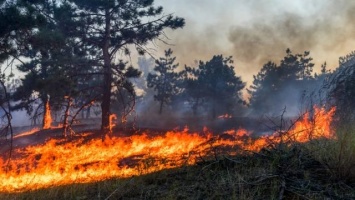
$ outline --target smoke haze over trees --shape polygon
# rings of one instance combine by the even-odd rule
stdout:
[[[220,38],[213,39],[217,26],[206,33],[211,41],[204,44],[210,55],[203,55],[204,59],[198,58],[204,53],[195,37],[195,33],[183,35],[184,40],[176,39],[161,58],[152,57],[154,51],[148,45],[169,41],[167,35],[175,33],[169,31],[184,27],[184,19],[163,12],[163,8],[155,5],[153,0],[129,1],[84,1],[78,0],[64,1],[60,4],[52,1],[3,1],[0,16],[2,20],[1,28],[0,61],[18,60],[17,69],[25,74],[11,96],[13,101],[11,106],[15,110],[24,109],[34,119],[44,116],[48,105],[59,115],[57,121],[61,121],[65,134],[78,117],[89,118],[94,111],[96,117],[101,116],[101,131],[109,133],[112,114],[117,114],[119,124],[132,120],[129,115],[144,116],[141,120],[153,121],[168,120],[170,116],[174,117],[171,121],[178,122],[175,117],[181,118],[179,125],[194,121],[218,121],[220,116],[253,117],[265,114],[276,115],[285,107],[289,116],[296,116],[302,108],[304,101],[308,101],[307,108],[311,108],[315,104],[337,105],[339,114],[354,106],[350,99],[355,95],[352,65],[353,53],[340,59],[340,67],[335,72],[329,71],[327,64],[319,65],[313,61],[314,54],[308,49],[314,47],[333,46],[337,48],[342,42],[340,36],[336,35],[335,19],[331,18],[331,32],[324,29],[325,21],[320,20],[316,27],[313,21],[308,23],[295,13],[279,13],[285,18],[269,18],[265,24],[255,23],[230,28],[227,38],[230,52],[219,51],[213,47]],[[255,71],[252,84],[247,87],[245,75],[246,71]],[[138,57],[138,63],[132,62],[133,51],[146,57]],[[324,41],[323,34],[333,34],[331,41]],[[346,8],[346,21],[354,17]],[[279,62],[274,60],[280,53],[286,50]],[[185,50],[189,47],[189,55],[178,57]],[[244,6],[254,5],[257,10],[261,9],[252,1]],[[178,65],[176,61],[190,59],[182,65]],[[258,64],[254,67],[247,68],[249,62]],[[345,35],[354,30],[350,27],[345,30]],[[246,88],[249,96],[242,96]],[[232,58],[224,55],[238,54]],[[327,8],[332,3],[321,5]],[[158,52],[163,50],[157,44]],[[316,72],[315,68],[320,68],[321,72]],[[9,76],[4,74],[4,82]],[[331,15],[326,14],[325,19]]]
[[[315,64],[314,71],[319,73],[321,64],[326,61],[329,69],[335,69],[338,65],[339,56],[347,54],[352,51],[355,44],[355,29],[353,25],[355,18],[354,12],[355,2],[344,0],[337,1],[327,0],[314,0],[310,1],[304,0],[292,1],[274,0],[270,1],[248,0],[237,0],[222,3],[218,0],[212,0],[207,3],[203,0],[174,0],[168,1],[158,0],[168,11],[173,10],[176,14],[185,18],[187,23],[184,29],[169,34],[173,44],[180,44],[172,47],[179,63],[190,65],[196,60],[206,60],[216,54],[231,55],[240,70],[240,74],[248,84],[252,84],[253,77],[266,62],[271,61],[277,64],[284,56],[285,49],[290,48],[295,52],[311,51]]]

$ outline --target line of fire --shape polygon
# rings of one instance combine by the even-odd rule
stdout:
[[[207,59],[186,61],[181,52],[178,40],[172,46],[168,34],[184,35],[179,31],[189,28],[188,20],[165,12],[154,0],[123,0],[98,1],[64,0],[52,1],[0,0],[0,61],[1,65],[0,88],[0,194],[17,194],[76,184],[91,184],[114,179],[125,180],[170,170],[181,169],[186,171],[191,167],[200,167],[200,174],[211,172],[216,173],[216,166],[231,173],[246,168],[251,170],[249,159],[260,158],[260,163],[253,161],[254,178],[240,178],[233,194],[224,193],[211,199],[224,199],[254,189],[267,182],[275,191],[276,199],[355,199],[355,159],[355,122],[355,51],[341,57],[336,68],[314,62],[310,51],[304,49],[296,53],[286,46],[277,62],[260,59],[259,67],[250,80],[242,76],[249,70],[238,65],[238,55],[230,56],[216,53]],[[331,178],[313,184],[313,179],[318,173]],[[118,195],[118,190],[109,191],[108,199],[113,195]],[[314,170],[301,175],[300,169]],[[341,191],[351,191],[340,197]],[[255,191],[251,197],[262,194]],[[236,177],[244,177],[241,171]],[[177,61],[191,64],[180,65]],[[196,199],[210,199],[204,196]]]

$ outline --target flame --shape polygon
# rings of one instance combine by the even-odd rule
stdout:
[[[268,136],[263,136],[255,140],[253,144],[245,147],[244,149],[252,151],[258,151],[262,148],[272,143],[274,144],[278,143],[282,141],[286,143],[289,142],[295,142],[304,143],[309,141],[313,139],[325,138],[332,139],[336,139],[335,136],[334,131],[331,126],[331,125],[336,109],[337,108],[333,107],[328,111],[324,108],[319,108],[314,106],[314,113],[312,119],[309,112],[305,113],[302,118],[301,118],[295,122],[291,129],[286,132],[284,131],[274,133]]]
[[[289,132],[274,133],[268,136],[264,136],[254,139],[250,136],[252,132],[242,129],[227,131],[219,135],[214,135],[206,128],[200,133],[189,133],[187,126],[181,131],[169,131],[163,134],[153,134],[144,133],[127,137],[106,137],[103,142],[101,138],[90,139],[89,133],[77,140],[57,139],[52,139],[42,145],[29,146],[22,149],[15,149],[14,154],[16,155],[7,166],[5,160],[0,159],[0,181],[0,192],[18,192],[74,183],[83,183],[99,181],[115,177],[127,177],[149,173],[164,169],[179,167],[185,165],[192,165],[198,162],[201,158],[211,156],[211,149],[227,149],[236,154],[242,151],[258,151],[271,142],[280,142],[280,140],[294,140],[300,142],[304,142],[321,137],[334,138],[333,131],[330,126],[335,111],[335,107],[328,112],[324,109],[316,108],[312,120],[309,113],[305,114]]]
[[[50,129],[51,127],[52,120],[50,107],[49,102],[48,100],[45,105],[44,119],[43,122],[43,129]]]
[[[113,129],[116,125],[115,120],[117,120],[117,115],[115,114],[110,114],[109,119],[109,132],[111,133]]]
[[[31,135],[39,131],[39,128],[34,128],[28,131],[24,132],[23,132],[14,136],[14,139],[17,138]]]

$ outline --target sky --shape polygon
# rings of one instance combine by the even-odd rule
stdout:
[[[338,65],[339,56],[344,56],[355,50],[355,1],[341,0],[295,0],[291,1],[281,0],[156,0],[155,5],[163,6],[165,14],[171,14],[185,18],[186,23],[185,28],[173,31],[167,30],[168,41],[172,45],[157,44],[157,54],[168,48],[172,48],[181,68],[185,65],[194,66],[196,60],[208,61],[215,55],[233,56],[236,73],[249,85],[252,83],[253,78],[267,61],[279,62],[285,55],[286,48],[290,48],[293,53],[302,53],[309,50],[315,64],[315,72],[319,71],[322,63],[327,62],[328,69],[335,69]]]

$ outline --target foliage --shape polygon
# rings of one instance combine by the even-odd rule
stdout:
[[[133,95],[133,85],[129,82],[129,78],[138,77],[140,73],[132,67],[125,64],[121,61],[117,62],[117,56],[119,52],[130,55],[129,45],[134,45],[140,54],[150,53],[145,46],[154,39],[165,41],[161,36],[165,28],[177,29],[184,26],[184,20],[169,14],[163,16],[163,7],[154,7],[153,0],[132,1],[134,0],[124,1],[117,0],[111,1],[91,1],[73,0],[56,2],[47,0],[39,1],[17,0],[19,1],[3,1],[3,7],[0,14],[1,22],[0,26],[2,35],[0,55],[1,59],[5,59],[10,54],[15,58],[20,61],[19,70],[26,73],[19,88],[14,96],[14,100],[22,100],[14,109],[20,109],[24,108],[30,113],[40,114],[42,106],[36,107],[34,102],[44,105],[49,100],[52,106],[58,110],[65,108],[70,104],[80,110],[87,106],[94,101],[101,101],[102,119],[102,130],[106,132],[109,125],[111,99],[114,95],[113,91],[127,90]],[[68,99],[76,100],[68,104]],[[23,61],[19,58],[28,58]]]
[[[163,105],[170,105],[175,95],[176,97],[180,93],[179,80],[180,82],[181,73],[175,72],[179,64],[174,64],[177,57],[172,57],[173,50],[169,49],[165,51],[165,57],[162,57],[156,60],[156,65],[154,69],[155,73],[149,73],[147,77],[147,85],[149,88],[153,88],[156,93],[154,96],[154,100],[159,102],[159,114],[161,114],[163,110]]]
[[[313,85],[314,79],[312,73],[314,65],[308,51],[305,51],[304,54],[292,54],[291,50],[287,49],[286,52],[286,56],[281,60],[280,65],[276,65],[274,62],[269,62],[264,65],[257,75],[254,75],[253,83],[248,90],[250,97],[250,107],[257,113],[264,113],[271,110],[279,110],[286,105],[294,106],[300,101],[300,97],[303,91],[308,89],[307,87]]]
[[[113,99],[113,103],[112,110],[121,118],[121,122],[127,122],[127,116],[134,110],[136,98],[136,92],[133,84],[131,81],[132,78],[139,78],[141,72],[131,66],[127,67],[128,62],[124,62],[120,60],[117,66],[118,68],[114,67],[116,75],[114,82],[113,80],[114,86],[114,91],[112,99]]]
[[[223,114],[232,110],[235,105],[243,102],[241,95],[241,90],[245,87],[245,83],[235,74],[234,67],[229,64],[233,63],[232,57],[225,58],[221,55],[213,56],[213,58],[207,62],[200,61],[198,68],[185,67],[186,74],[185,93],[187,97],[192,104],[192,109],[196,115],[198,107],[202,105],[202,103],[209,105],[211,108],[210,112],[212,118],[216,118],[218,114]]]
[[[110,1],[84,0],[70,0],[76,7],[75,13],[77,21],[83,24],[78,28],[81,35],[81,39],[86,46],[90,48],[88,51],[92,53],[93,60],[96,61],[103,78],[101,94],[101,100],[102,120],[101,129],[105,132],[109,132],[109,118],[111,110],[112,87],[114,80],[113,74],[115,63],[115,58],[120,51],[126,54],[131,54],[127,45],[134,45],[140,54],[149,52],[144,45],[155,39],[162,40],[160,37],[162,35],[165,28],[177,29],[184,26],[184,19],[170,15],[162,15],[163,7],[153,7],[153,0],[138,0],[140,1],[130,0],[125,1],[117,0]],[[118,67],[117,70],[125,70]],[[121,76],[115,76],[119,79]],[[119,75],[124,73],[118,72]]]
[[[20,50],[26,48],[24,44],[28,38],[29,35],[32,29],[44,23],[43,15],[38,15],[31,10],[27,10],[24,1],[2,1],[0,4],[0,64],[11,57],[14,59],[19,59]],[[25,9],[28,12],[24,12]]]
[[[20,51],[20,55],[29,59],[23,62],[17,67],[20,71],[26,73],[25,77],[22,80],[22,84],[17,90],[14,95],[14,100],[21,100],[20,104],[14,107],[14,109],[21,109],[25,108],[29,114],[33,114],[35,117],[41,114],[41,110],[47,109],[44,106],[48,100],[52,108],[56,110],[60,110],[65,107],[67,96],[73,98],[78,97],[79,87],[83,88],[82,84],[87,84],[84,78],[77,75],[94,69],[82,67],[88,64],[85,47],[78,43],[78,38],[73,31],[78,24],[74,21],[71,14],[73,10],[67,2],[59,5],[54,2],[44,1],[33,4],[25,3],[24,8],[32,11],[38,15],[42,16],[43,21],[41,25],[30,30],[28,38],[25,42],[21,44],[25,48]],[[33,104],[39,100],[40,106]]]

